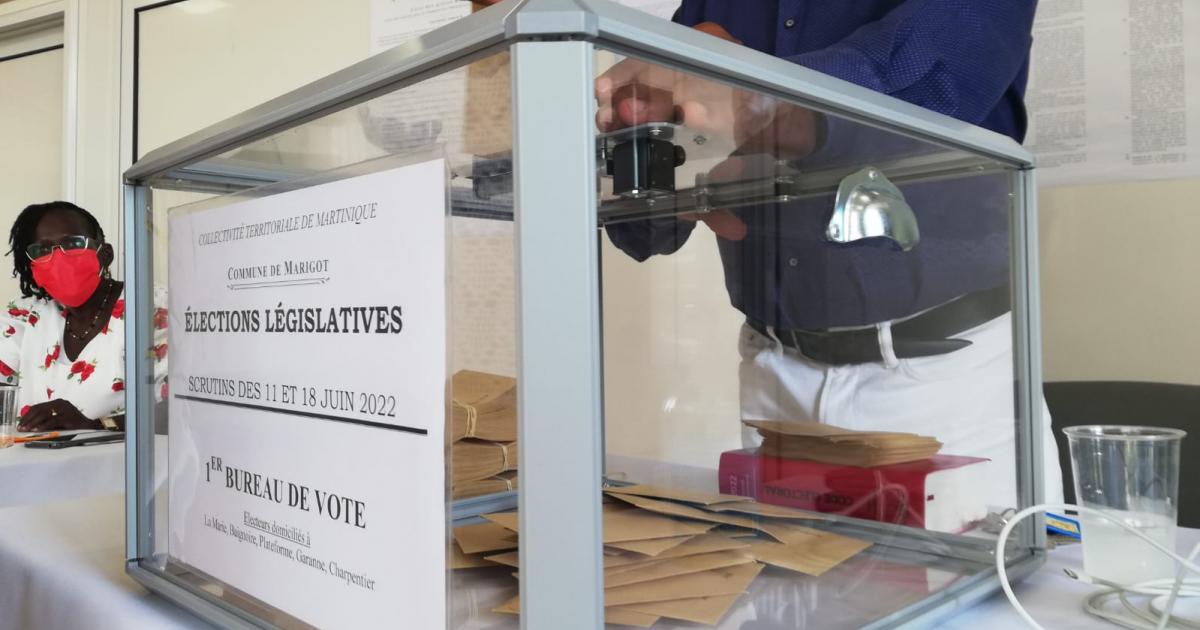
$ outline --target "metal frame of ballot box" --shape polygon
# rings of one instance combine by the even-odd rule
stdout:
[[[629,201],[601,204],[597,187],[597,136],[594,119],[594,52],[601,48],[830,113],[866,125],[927,141],[1013,171],[1015,196],[1011,227],[1015,374],[1017,382],[1017,486],[1021,507],[1040,501],[1042,444],[1040,427],[1040,361],[1036,202],[1032,156],[1010,139],[769,56],[603,0],[510,0],[441,28],[149,153],[124,173],[127,300],[127,407],[127,571],[135,580],[222,627],[270,627],[251,607],[238,607],[172,575],[154,555],[155,488],[151,332],[153,274],[149,190],[154,181],[180,182],[183,188],[215,192],[243,190],[280,179],[265,170],[214,167],[214,156],[505,50],[511,54],[513,126],[512,203],[506,206],[452,196],[452,213],[510,216],[515,222],[517,273],[520,511],[522,628],[557,630],[567,618],[576,629],[604,626],[600,491],[604,473],[598,223],[630,214]],[[886,627],[947,616],[1000,588],[991,563],[992,541],[932,533],[910,540],[881,524],[834,521],[847,532],[888,541],[915,554],[931,553],[978,562],[978,573],[873,624]],[[1044,529],[1032,522],[1015,536],[1009,560],[1009,576],[1024,577],[1044,560]],[[982,166],[957,164],[925,164],[932,178]]]

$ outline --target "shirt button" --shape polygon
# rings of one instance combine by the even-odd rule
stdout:
[[[794,267],[798,266],[798,259],[793,257],[788,260],[788,262],[789,266]]]
[[[796,20],[794,19],[787,19],[783,25],[787,28],[793,28],[796,24]]]

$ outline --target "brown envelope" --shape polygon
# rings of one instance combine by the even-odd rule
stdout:
[[[833,534],[812,528],[794,524],[775,521],[761,523],[759,529],[773,538],[782,543],[790,545],[805,545],[819,539],[823,536]]]
[[[493,523],[482,523],[460,526],[453,528],[453,536],[465,554],[473,554],[514,549],[518,546],[516,535],[512,531]]]
[[[735,595],[744,593],[764,565],[754,562],[691,574],[681,575],[653,581],[612,588],[605,590],[605,606],[624,606],[637,603],[667,601],[679,599],[725,595]]]
[[[468,555],[463,552],[457,543],[450,544],[450,557],[449,562],[451,570],[469,569],[473,568],[494,567],[499,566],[495,563],[490,561],[479,555]]]
[[[718,625],[741,595],[725,595],[719,596],[683,599],[663,602],[653,602],[627,605],[616,609],[637,612],[643,614],[656,614],[662,617],[686,621],[711,626]]]
[[[754,519],[742,515],[713,513],[692,506],[634,495],[613,495],[621,500],[648,511],[673,516],[699,520],[748,528],[757,529]]]
[[[754,558],[740,551],[730,550],[654,561],[647,565],[636,565],[631,568],[622,567],[618,572],[611,575],[606,573],[604,585],[606,589],[663,579],[675,576],[695,573],[753,562]]]
[[[605,557],[605,564],[606,576],[610,570],[614,570],[627,566],[638,565],[663,559],[682,557],[691,555],[736,549],[743,549],[748,547],[748,543],[709,533],[694,537],[671,549],[665,551],[652,558],[648,558],[642,555],[627,554]]]
[[[515,568],[519,568],[519,553],[515,551],[494,555],[485,556],[486,560],[492,563],[511,567]]]
[[[609,547],[637,553],[643,556],[655,557],[685,543],[694,536],[682,536],[647,540],[626,541],[607,544]]]
[[[871,546],[869,542],[832,534],[827,537],[819,537],[806,544],[781,544],[764,540],[752,541],[749,553],[762,563],[814,576],[818,576]]]
[[[652,627],[660,618],[659,616],[649,615],[635,611],[627,610],[609,609],[605,608],[605,624],[610,624],[631,626],[638,627]]]
[[[602,515],[603,527],[603,540],[605,544],[630,541],[637,541],[702,534],[713,527],[709,524],[685,522],[638,510],[605,510]],[[518,514],[513,512],[484,515],[483,518],[515,532],[519,527]]]
[[[732,512],[767,517],[800,520],[825,520],[829,518],[824,514],[769,504],[743,501],[744,502],[733,502],[710,505],[705,508],[717,512]]]
[[[860,439],[898,437],[912,437],[918,435],[913,433],[868,431],[857,431],[823,423],[792,421],[764,420],[742,420],[743,424],[750,426],[762,432],[790,436],[835,439]]]
[[[754,529],[751,529],[729,525],[720,525],[709,533],[730,538],[753,538],[759,536],[760,532]]]
[[[808,540],[804,535],[810,529],[783,522],[765,520],[732,513],[713,513],[691,506],[632,495],[617,495],[618,498],[650,511],[680,517],[706,521],[761,531],[784,543],[797,539]]]
[[[605,491],[614,494],[625,494],[680,501],[705,505],[743,501],[750,501],[750,498],[742,496],[700,492],[647,484],[618,487],[606,487]]]

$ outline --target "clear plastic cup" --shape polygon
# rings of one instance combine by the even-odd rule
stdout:
[[[17,390],[16,385],[0,384],[0,448],[6,448],[12,445],[17,433],[17,424],[19,419],[16,414]]]
[[[1092,425],[1065,428],[1071,454],[1077,504],[1102,511],[1137,529],[1170,550],[1174,550],[1178,507],[1178,484],[1181,442],[1187,433],[1177,429],[1149,427]],[[1148,580],[1175,577],[1175,567],[1172,559],[1110,520],[1081,512],[1080,521],[1085,572],[1092,577],[1126,585]]]

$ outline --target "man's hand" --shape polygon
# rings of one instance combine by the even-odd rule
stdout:
[[[100,424],[95,420],[87,418],[71,403],[63,399],[58,399],[31,406],[21,418],[19,423],[18,430],[26,432],[83,429],[95,429],[100,428]]]
[[[681,73],[675,70],[633,59],[628,59],[615,65],[596,80],[595,89],[598,102],[597,125],[603,131],[613,131],[650,122],[673,122],[684,123],[696,129],[727,132],[731,128],[732,112],[731,87]],[[701,23],[695,29],[735,43],[741,43],[722,27],[713,23]],[[650,89],[637,89],[641,85]]]
[[[652,122],[672,122],[684,124],[696,130],[717,134],[732,134],[736,149],[730,158],[713,169],[709,180],[717,183],[738,179],[746,170],[743,156],[765,154],[781,160],[795,160],[806,156],[814,150],[819,122],[818,115],[812,111],[765,96],[634,59],[627,59],[600,76],[594,84],[599,105],[596,117],[598,129],[606,132]],[[683,220],[703,220],[717,235],[730,240],[742,240],[748,232],[745,223],[729,210],[716,210],[708,213],[680,215]],[[734,43],[742,43],[717,23],[706,22],[696,25],[695,29]]]

